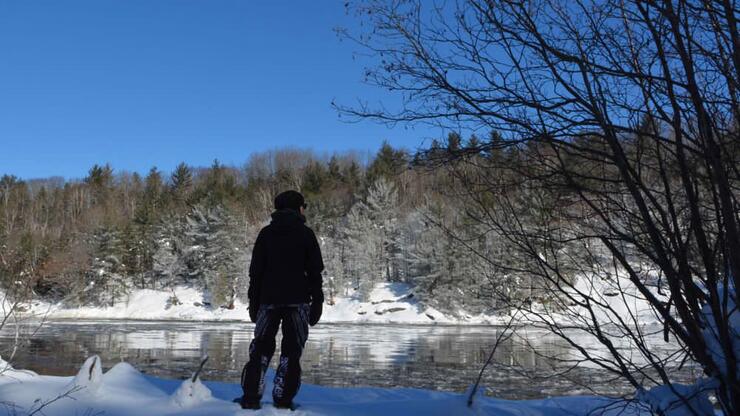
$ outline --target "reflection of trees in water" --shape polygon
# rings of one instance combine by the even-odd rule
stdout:
[[[305,382],[329,386],[396,386],[462,391],[474,380],[497,334],[495,328],[366,326],[354,325],[335,325],[312,329],[302,362]],[[161,326],[143,325],[77,325],[51,324],[43,328],[21,353],[16,362],[21,367],[48,374],[73,375],[88,355],[100,354],[106,369],[123,359],[144,372],[170,378],[184,378],[190,375],[202,355],[206,353],[211,357],[204,372],[204,379],[237,382],[242,368],[247,359],[252,327],[225,328],[218,325],[178,324],[169,323]],[[562,371],[564,365],[548,357],[574,357],[574,350],[560,339],[538,331],[526,332],[501,344],[495,354],[496,365],[487,371],[482,381],[489,394],[505,398],[533,398],[556,394],[585,393],[578,384],[588,385],[604,392],[619,393],[625,391],[623,386],[616,384],[603,372],[579,368],[562,377],[546,377],[555,371]],[[2,333],[0,343],[11,335]],[[276,356],[280,349],[280,334]],[[538,375],[533,381],[528,375]]]

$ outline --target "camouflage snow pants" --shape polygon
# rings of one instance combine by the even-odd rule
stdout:
[[[250,345],[249,354],[249,360],[242,372],[241,383],[244,394],[244,399],[249,402],[259,402],[263,395],[265,374],[276,348],[276,339],[277,332],[282,323],[282,336],[280,361],[274,378],[273,403],[290,404],[300,388],[301,369],[299,361],[308,336],[309,304],[296,305],[284,306],[262,305],[259,310],[253,339]]]

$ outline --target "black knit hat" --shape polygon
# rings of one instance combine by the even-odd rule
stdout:
[[[305,202],[304,198],[302,194],[298,192],[293,190],[289,190],[281,193],[275,197],[274,204],[276,210],[288,209],[292,209],[298,211],[301,206],[305,207]]]

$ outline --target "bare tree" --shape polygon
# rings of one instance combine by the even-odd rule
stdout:
[[[438,3],[399,0],[362,2],[355,11],[372,22],[366,33],[344,33],[374,54],[379,64],[366,70],[367,81],[402,95],[399,108],[360,106],[338,108],[343,114],[391,123],[428,123],[458,129],[497,131],[490,141],[444,152],[445,163],[473,163],[478,169],[460,172],[464,190],[481,208],[472,215],[507,237],[525,261],[520,272],[534,274],[550,289],[588,313],[576,316],[607,349],[610,355],[594,357],[581,348],[584,357],[625,377],[639,389],[645,384],[636,375],[648,376],[643,368],[635,368],[614,343],[616,336],[628,337],[657,374],[653,381],[672,386],[672,379],[645,343],[638,316],[620,315],[598,296],[583,291],[568,277],[602,270],[567,270],[607,255],[615,273],[623,273],[636,291],[634,295],[647,302],[664,326],[708,376],[718,379],[717,398],[726,414],[737,414],[740,408],[740,384],[736,330],[731,326],[740,278],[740,157],[737,125],[740,72],[740,41],[737,5],[732,1],[674,0],[545,0],[523,1],[467,0]],[[513,203],[511,188],[526,186],[548,194],[539,223],[522,224],[521,206]],[[595,311],[604,309],[619,331],[608,332]],[[526,175],[509,175],[509,184],[495,178],[499,168]],[[493,157],[499,148],[509,153],[502,161]],[[498,196],[495,208],[487,194]]]

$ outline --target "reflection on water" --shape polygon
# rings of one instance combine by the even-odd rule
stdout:
[[[486,360],[499,330],[493,327],[432,327],[385,325],[320,325],[312,329],[302,361],[304,382],[329,386],[396,386],[461,391],[474,381],[482,365]],[[194,370],[203,354],[208,353],[210,359],[203,375],[204,379],[237,382],[246,359],[253,328],[252,324],[235,324],[151,322],[117,322],[88,323],[54,322],[45,324],[14,359],[16,367],[29,369],[43,374],[73,375],[88,355],[99,354],[107,368],[122,360],[131,363],[143,372],[171,378],[186,378]],[[539,330],[520,330],[517,336],[501,344],[494,355],[498,365],[486,371],[483,382],[488,393],[505,398],[537,398],[552,395],[586,393],[585,385],[603,394],[623,394],[633,390],[625,384],[613,381],[613,376],[592,368],[579,367],[564,377],[530,379],[531,375],[543,376],[563,369],[571,365],[548,357],[574,357],[576,352],[565,341]],[[0,331],[0,342],[5,346],[11,341],[12,333]],[[684,368],[683,372],[688,376],[690,369]]]

